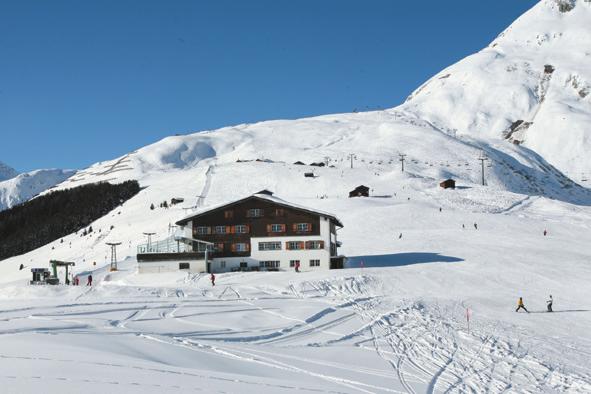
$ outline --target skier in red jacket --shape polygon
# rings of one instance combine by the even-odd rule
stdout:
[[[213,286],[215,286],[215,276],[213,272],[212,271],[210,278],[212,285]]]

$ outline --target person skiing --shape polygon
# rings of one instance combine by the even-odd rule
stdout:
[[[402,233],[400,233],[398,239],[401,239],[402,237]]]
[[[298,259],[295,263],[295,272],[300,272],[299,270],[300,266],[300,262]]]
[[[92,284],[93,278],[91,274],[89,276],[88,274],[87,281],[87,286],[92,286]]]
[[[518,308],[517,306],[516,312],[517,312],[521,309],[525,310],[528,314],[530,312],[525,308],[522,297],[519,297],[518,304]]]
[[[213,286],[215,286],[215,276],[213,272],[212,271],[210,278],[212,285]]]
[[[79,285],[79,278],[80,277],[76,276],[74,278],[74,285],[77,286]]]
[[[477,223],[474,223],[474,227],[477,231],[478,230],[478,226]]]
[[[19,270],[23,270],[24,268],[24,264],[21,263],[19,267]]]
[[[543,233],[544,236],[547,236],[547,230],[545,229]]]
[[[549,300],[547,300],[547,312],[553,312],[552,306],[553,304],[553,299],[552,295],[549,295]]]

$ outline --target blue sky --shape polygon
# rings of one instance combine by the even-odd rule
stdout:
[[[0,160],[23,172],[38,168],[82,168],[94,162],[113,158],[172,134],[211,129],[229,125],[281,118],[296,118],[321,114],[397,106],[420,84],[443,68],[484,47],[517,17],[535,4],[537,0],[361,1],[332,0],[172,1],[128,0],[84,1],[0,1]]]

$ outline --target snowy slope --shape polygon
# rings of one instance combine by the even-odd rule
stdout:
[[[75,174],[76,171],[71,170],[51,169],[46,169],[42,170],[37,170],[27,173],[20,174],[10,179],[0,182],[0,211],[29,200],[40,193],[48,190]]]
[[[542,0],[507,29],[485,49],[445,69],[417,89],[401,108],[453,135],[465,135],[473,137],[501,138],[509,136],[511,141],[519,141],[535,151],[552,164],[576,180],[580,180],[583,172],[589,172],[591,167],[591,131],[588,126],[591,121],[591,67],[591,2],[584,0]],[[516,121],[525,121],[518,129]]]
[[[19,174],[12,168],[2,162],[0,162],[0,181],[3,181],[14,177]]]
[[[552,165],[588,143],[581,133],[588,97],[566,101],[568,90],[553,85],[566,67],[586,73],[576,47],[557,57],[536,57],[548,45],[560,52],[567,44],[524,44],[521,37],[550,25],[564,37],[589,37],[583,26],[590,2],[570,2],[577,7],[563,14],[555,1],[542,1],[485,50],[451,67],[466,77],[438,75],[401,107],[384,111],[265,122],[167,138],[116,159],[98,163],[61,182],[55,189],[75,187],[90,182],[137,179],[144,188],[139,194],[94,223],[91,235],[72,234],[29,253],[0,262],[0,382],[9,391],[81,392],[91,387],[98,392],[333,392],[343,393],[442,392],[591,392],[591,336],[591,288],[587,283],[591,273],[591,193],[584,182],[577,184]],[[214,289],[205,276],[165,275],[137,275],[134,257],[137,245],[146,241],[142,232],[156,232],[155,240],[166,237],[176,221],[188,213],[246,196],[265,188],[287,201],[336,214],[343,222],[341,252],[350,257],[349,269],[329,272],[302,272],[220,274]],[[27,287],[30,267],[46,267],[49,259],[76,261],[76,274],[94,273],[95,288]],[[546,107],[557,108],[567,102],[582,118],[568,117],[573,134],[542,155],[533,142]],[[520,146],[503,139],[503,130],[520,118],[534,124],[511,135],[524,141]],[[120,242],[121,272],[108,274],[109,242]],[[348,199],[348,192],[361,183],[370,187],[373,198]],[[148,207],[179,196],[186,202],[168,209]],[[515,314],[516,297],[523,296],[531,314]],[[459,188],[452,191],[437,187],[448,176],[457,179]],[[555,314],[542,314],[549,293],[556,299]],[[530,71],[551,62],[552,78]],[[486,186],[481,185],[480,154],[490,158],[485,166]],[[291,163],[325,161],[332,167],[297,166]],[[496,97],[478,96],[494,82]],[[536,106],[535,87],[544,92],[543,106]],[[509,57],[515,58],[516,70],[503,68]],[[406,154],[405,173],[400,170],[399,154]],[[466,308],[473,314],[469,332],[466,323]],[[315,178],[304,178],[304,172],[315,172]],[[504,83],[497,70],[508,74]],[[473,83],[478,89],[461,89]]]

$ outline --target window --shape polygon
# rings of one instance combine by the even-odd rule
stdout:
[[[236,225],[235,228],[235,233],[240,234],[244,234],[249,232],[249,226],[245,225]]]
[[[231,210],[227,210],[225,211],[224,212],[224,218],[227,219],[232,219],[234,215],[232,214],[235,213]]]
[[[240,268],[242,269],[246,269],[248,266],[247,262],[240,262]]]
[[[245,243],[236,243],[232,244],[232,251],[235,252],[247,252],[249,249],[249,245]]]
[[[283,208],[277,208],[274,213],[276,217],[281,217],[285,215],[285,212]]]
[[[215,230],[216,234],[225,234],[227,233],[226,229],[227,230],[226,226],[215,226]]]
[[[281,233],[286,231],[286,225],[284,224],[269,224],[271,225],[267,225],[267,232],[272,233]]]
[[[300,264],[298,263],[301,261],[297,260],[290,260],[290,266],[291,268],[295,267],[296,263]]]
[[[254,209],[249,209],[247,212],[247,217],[254,218],[258,217],[262,217],[264,215],[264,211],[265,210],[256,208]]]
[[[196,228],[196,233],[199,235],[206,235],[211,232],[210,231],[208,227],[200,226]]]
[[[186,270],[190,269],[190,263],[179,263],[179,270]]]
[[[310,223],[297,223],[293,225],[295,233],[296,232],[310,232],[312,227]]]
[[[221,261],[220,263],[220,267],[221,269],[225,269],[226,267],[226,261]]]
[[[280,261],[260,261],[259,266],[262,268],[268,268],[266,269],[273,268],[279,268],[280,266]]]
[[[300,250],[304,249],[305,243],[300,241],[290,241],[286,242],[286,249],[289,250]]]
[[[307,241],[306,244],[306,249],[323,249],[324,247],[324,241]]]
[[[310,267],[319,267],[320,265],[320,260],[318,259],[313,259],[311,260],[310,261]]]
[[[214,245],[205,244],[201,243],[197,243],[197,252],[205,252],[206,248],[210,252],[214,250]]]
[[[258,246],[259,250],[260,251],[277,250],[281,250],[281,242],[259,242]]]

